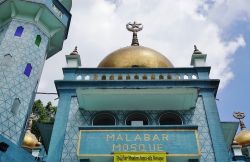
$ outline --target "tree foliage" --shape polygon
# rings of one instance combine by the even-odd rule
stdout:
[[[46,106],[44,106],[41,100],[36,100],[34,103],[32,110],[32,112],[36,117],[35,121],[36,119],[38,122],[45,123],[53,123],[54,121],[54,119],[56,111],[56,107],[51,104],[53,103],[49,102],[48,102]]]
[[[31,130],[32,133],[35,134],[38,139],[41,137],[40,133],[38,129],[37,123],[54,123],[54,120],[56,112],[57,107],[53,106],[51,102],[49,102],[44,106],[41,100],[36,100],[32,108],[32,115],[34,116],[33,118],[33,122]]]

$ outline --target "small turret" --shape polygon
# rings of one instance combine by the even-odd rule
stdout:
[[[202,53],[202,52],[198,50],[196,45],[194,45],[194,51],[192,55],[191,61],[191,65],[195,67],[199,67],[207,65],[206,64],[206,59],[207,55]]]
[[[240,126],[241,131],[235,136],[234,143],[233,142],[232,147],[234,155],[234,160],[245,160],[245,158],[249,158],[250,156],[250,132],[246,127],[243,120],[245,116],[245,114],[241,112],[234,112],[233,116],[237,119],[239,120]]]
[[[76,46],[74,50],[71,54],[70,52],[70,55],[66,55],[67,67],[77,67],[81,66],[81,62],[80,55],[78,53],[77,48]]]

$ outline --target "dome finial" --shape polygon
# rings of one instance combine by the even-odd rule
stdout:
[[[143,25],[141,23],[137,23],[135,20],[133,23],[130,22],[127,24],[126,25],[127,30],[133,32],[133,37],[132,41],[131,46],[139,46],[139,42],[137,36],[137,32],[141,31],[143,29]]]
[[[73,51],[70,55],[78,55],[77,47],[76,45]]]
[[[241,130],[244,130],[246,127],[243,121],[243,120],[245,116],[245,114],[241,112],[234,112],[233,116],[237,119],[239,119],[240,125]]]
[[[193,54],[202,54],[202,52],[198,50],[198,49],[196,45],[194,45],[194,50]]]

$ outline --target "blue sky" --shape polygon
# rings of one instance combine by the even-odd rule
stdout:
[[[249,87],[250,79],[250,46],[249,48],[250,40],[250,25],[249,21],[235,21],[223,34],[226,40],[227,39],[239,34],[239,33],[243,35],[246,43],[245,47],[241,48],[236,52],[234,56],[234,60],[231,64],[232,70],[235,76],[224,89],[220,90],[217,97],[220,100],[217,102],[221,118],[224,120],[228,121],[232,120],[232,112],[237,111],[245,112],[246,117],[244,121],[247,127],[250,128],[250,108],[249,104],[250,94],[250,85]]]
[[[81,57],[83,67],[96,67],[101,60],[108,54],[117,49],[129,45],[131,40],[131,33],[127,32],[125,26],[127,22],[135,20],[144,24],[144,29],[139,34],[139,40],[142,45],[152,48],[160,52],[170,59],[176,67],[184,67],[189,66],[194,43],[198,46],[199,50],[207,54],[207,65],[212,67],[210,78],[221,79],[220,89],[217,96],[218,110],[223,121],[236,121],[231,114],[235,111],[240,111],[245,112],[246,116],[245,121],[246,126],[250,128],[250,109],[248,102],[250,95],[250,89],[248,85],[250,82],[250,75],[248,71],[250,68],[250,56],[249,52],[250,34],[250,12],[249,8],[250,4],[250,0],[223,0],[209,1],[187,0],[104,0],[74,0],[71,12],[73,15],[68,38],[64,44],[63,50],[53,57],[46,61],[39,87],[39,91],[48,92],[55,92],[54,80],[63,78],[61,68],[66,66],[65,55],[70,53],[76,44]],[[41,98],[45,102],[52,100],[56,97],[38,95],[37,98]]]

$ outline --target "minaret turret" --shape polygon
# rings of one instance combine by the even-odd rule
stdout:
[[[45,60],[52,56],[62,49],[63,43],[67,36],[71,19],[71,15],[69,11],[71,7],[71,0],[45,0],[38,0],[34,1],[28,0],[1,0],[0,3],[0,80],[0,135],[14,143],[14,144],[21,145],[23,139],[25,126],[32,107]]]
[[[202,53],[203,52],[199,51],[196,45],[194,45],[194,51],[192,55],[191,61],[191,65],[195,67],[199,67],[207,65],[206,64],[206,59],[207,55]]]
[[[76,46],[74,50],[71,54],[70,52],[70,55],[66,55],[67,67],[77,67],[81,66],[81,62],[80,55],[78,53],[77,48]]]

